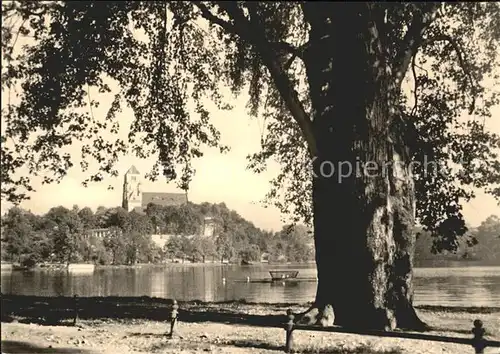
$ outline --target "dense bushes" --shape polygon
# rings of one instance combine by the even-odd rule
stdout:
[[[276,261],[305,261],[313,259],[312,238],[303,226],[287,227],[276,233],[261,230],[235,212],[229,209],[223,204],[198,204],[189,203],[180,207],[149,205],[144,213],[128,212],[122,208],[109,208],[99,207],[95,212],[87,207],[81,209],[76,206],[70,209],[61,206],[50,209],[45,215],[39,216],[20,208],[11,208],[2,218],[2,259],[30,266],[43,262],[67,263],[72,262],[86,262],[104,265],[113,264],[156,263],[177,258],[201,261],[208,259],[238,261],[258,261],[264,253],[269,253],[269,259]],[[211,216],[215,221],[214,237],[201,237],[205,216]],[[173,235],[163,249],[158,248],[151,240],[151,234],[166,234]],[[99,228],[110,230],[106,237],[100,238],[89,235],[89,230]]]
[[[189,204],[178,207],[148,206],[145,213],[128,212],[121,208],[109,208],[99,207],[94,213],[89,207],[68,209],[60,206],[50,209],[45,215],[39,216],[19,208],[11,208],[2,218],[2,260],[18,263],[27,267],[46,262],[54,263],[85,262],[103,265],[110,264],[156,263],[178,259],[200,262],[208,260],[243,262],[259,261],[263,256],[271,262],[304,262],[314,260],[313,237],[304,225],[286,226],[279,232],[263,231],[222,204]],[[481,260],[500,265],[500,218],[491,215],[479,227],[471,229],[468,237],[462,238],[455,253],[437,254],[432,253],[433,238],[422,231],[417,239],[415,258],[418,266],[438,260]],[[213,237],[201,237],[205,216],[211,216],[216,223]],[[151,234],[173,234],[163,249],[158,248],[151,240]],[[88,231],[97,228],[109,229],[108,237],[100,238],[88,236]]]

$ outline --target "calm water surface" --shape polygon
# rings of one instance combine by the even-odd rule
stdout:
[[[1,272],[1,292],[7,294],[37,295],[46,296],[70,296],[74,294],[81,296],[149,296],[183,300],[222,301],[244,299],[251,302],[285,303],[290,302],[305,302],[314,300],[317,282],[311,281],[279,284],[246,282],[247,276],[252,280],[269,278],[269,269],[300,269],[299,278],[316,278],[315,265],[304,265],[270,266],[266,265],[246,266],[223,265],[155,267],[146,267],[134,269],[99,269],[91,273],[69,273],[62,271]],[[416,268],[415,273],[415,304],[452,306],[493,306],[500,307],[500,267],[472,267],[436,268]]]

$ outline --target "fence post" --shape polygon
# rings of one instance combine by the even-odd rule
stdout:
[[[74,316],[73,325],[76,326],[78,318],[78,309],[79,305],[78,300],[78,296],[76,293],[73,297],[74,301]]]
[[[170,332],[168,335],[169,338],[172,338],[174,336],[175,326],[176,323],[178,318],[178,309],[179,307],[177,302],[174,298],[170,319]]]
[[[291,309],[287,309],[287,318],[288,320],[285,327],[286,333],[286,338],[285,351],[286,353],[290,353],[292,352],[293,340],[294,318],[295,318]]]
[[[477,319],[473,322],[474,327],[472,328],[472,332],[474,336],[473,339],[472,344],[475,350],[475,353],[479,353],[480,354],[484,353],[484,348],[486,347],[484,338],[483,337],[485,333],[485,329],[483,328],[483,324],[481,320]]]

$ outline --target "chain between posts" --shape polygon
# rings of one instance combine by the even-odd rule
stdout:
[[[337,326],[331,327],[327,327],[304,325],[298,325],[294,323],[295,317],[291,309],[287,309],[287,321],[284,326],[286,333],[285,353],[292,353],[293,349],[293,331],[299,330],[329,332],[346,333],[384,337],[401,338],[417,340],[422,340],[470,345],[474,348],[476,354],[480,354],[484,353],[484,349],[488,347],[500,347],[500,341],[486,340],[484,337],[486,331],[481,320],[477,319],[473,322],[473,326],[472,330],[473,338],[468,338],[450,337],[420,333],[388,331],[368,330],[359,330],[349,329]]]

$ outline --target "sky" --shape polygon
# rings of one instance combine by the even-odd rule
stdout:
[[[273,165],[264,173],[256,174],[246,169],[247,162],[246,156],[260,149],[260,139],[263,123],[262,118],[249,118],[245,108],[247,97],[244,95],[232,102],[234,109],[230,111],[219,111],[212,105],[210,110],[213,118],[212,122],[221,131],[222,143],[229,145],[231,150],[223,155],[216,149],[205,149],[205,155],[194,162],[196,174],[191,184],[188,196],[190,201],[197,203],[205,202],[216,203],[222,202],[259,227],[269,230],[279,230],[283,225],[282,216],[278,210],[272,207],[265,208],[260,202],[269,190],[269,182],[278,172],[278,166]],[[121,205],[123,177],[124,173],[134,164],[143,175],[149,171],[154,161],[142,160],[130,155],[122,158],[118,164],[118,170],[123,174],[117,178],[110,177],[101,183],[94,183],[85,188],[81,183],[88,175],[81,172],[79,166],[72,168],[60,184],[41,185],[40,181],[35,179],[33,185],[36,191],[28,201],[24,201],[21,206],[36,213],[44,213],[54,206],[60,205],[71,207],[76,204],[81,207],[88,206],[95,210],[98,206],[112,207]],[[485,218],[492,214],[500,215],[500,208],[492,197],[480,192],[476,199],[464,206],[464,214],[468,223],[473,226],[480,224]],[[142,190],[152,192],[183,192],[177,189],[175,182],[167,183],[160,178],[156,183],[144,180]],[[489,122],[488,128],[500,133],[500,107],[495,107],[494,119]],[[99,109],[92,111],[95,116],[104,115],[111,102],[110,98],[101,100],[102,104]],[[134,117],[130,109],[122,111],[120,118],[123,128]],[[79,156],[80,147],[76,145],[70,148],[72,155]],[[114,190],[107,190],[110,184],[114,186]]]
[[[263,229],[279,230],[282,225],[280,212],[274,208],[265,208],[261,202],[269,189],[269,182],[278,172],[277,166],[270,166],[269,170],[261,174],[256,174],[246,169],[247,163],[246,155],[260,151],[260,140],[263,120],[248,117],[245,106],[247,98],[245,95],[231,102],[235,107],[230,111],[218,111],[214,105],[209,104],[213,124],[221,131],[221,143],[229,146],[231,151],[221,154],[218,149],[205,148],[203,157],[193,162],[197,173],[190,185],[188,197],[191,202],[198,203],[204,202],[217,203],[224,202],[228,207],[237,211],[241,215]],[[138,159],[131,154],[120,159],[116,167],[121,174],[118,178],[108,177],[101,183],[90,183],[86,188],[80,183],[89,176],[89,172],[83,173],[79,166],[80,144],[76,144],[65,150],[75,157],[75,167],[70,169],[67,176],[58,184],[41,185],[41,178],[33,178],[32,185],[36,191],[30,194],[31,199],[22,202],[20,206],[36,213],[44,213],[54,206],[60,205],[71,207],[76,204],[80,207],[88,206],[95,210],[98,206],[113,207],[121,205],[122,197],[123,174],[133,165],[144,175],[149,171],[155,161]],[[143,178],[142,190],[152,192],[184,192],[177,188],[175,182],[168,183],[161,177],[154,183]],[[125,108],[118,118],[121,123],[120,136],[126,139],[128,127],[133,118],[133,111]],[[92,109],[95,118],[104,117],[112,101],[112,95],[100,95],[101,107]],[[92,98],[96,100],[97,93],[91,92]],[[97,165],[90,163],[89,171]],[[10,206],[5,202],[3,209]],[[113,186],[113,190],[108,189],[109,184]]]
[[[212,116],[212,123],[220,130],[223,144],[230,146],[231,150],[223,154],[216,149],[204,149],[205,156],[194,162],[196,174],[190,186],[188,197],[191,202],[199,203],[203,202],[218,203],[222,202],[259,227],[268,230],[279,230],[283,224],[282,216],[278,210],[272,207],[265,207],[260,203],[270,188],[269,181],[278,174],[279,166],[271,165],[268,170],[260,174],[256,174],[246,168],[247,164],[246,155],[259,151],[261,134],[264,124],[262,118],[250,118],[245,108],[248,97],[244,94],[230,102],[235,107],[231,111],[220,111],[212,104],[207,107]],[[75,158],[75,167],[69,170],[68,174],[60,184],[41,185],[41,178],[33,178],[32,185],[37,191],[31,194],[31,199],[23,202],[20,206],[36,213],[44,213],[52,207],[60,205],[71,207],[76,204],[80,207],[89,206],[95,210],[98,206],[113,207],[121,205],[122,196],[123,174],[133,165],[143,174],[148,173],[154,161],[150,160],[142,160],[130,155],[121,158],[117,166],[121,174],[118,178],[108,177],[103,183],[92,183],[86,188],[80,183],[90,175],[81,172],[78,162],[79,158]],[[477,198],[464,206],[464,214],[467,222],[475,227],[491,214],[500,215],[500,207],[492,197],[478,191]],[[175,182],[167,183],[160,178],[157,182],[143,181],[142,190],[152,192],[183,192],[176,188]],[[91,91],[92,99],[100,102],[100,108],[93,108],[93,115],[99,119],[105,116],[113,99],[112,94],[101,94]],[[125,108],[119,116],[121,126],[120,135],[126,140],[128,127],[133,118],[133,111]],[[500,105],[493,108],[493,117],[486,122],[487,129],[500,134]],[[66,150],[76,157],[80,157],[80,144],[75,144]],[[2,201],[3,213],[10,205]],[[224,90],[227,98],[232,98],[228,90]],[[6,96],[2,94],[2,101],[5,102]],[[108,189],[109,184],[113,186],[113,190]]]

